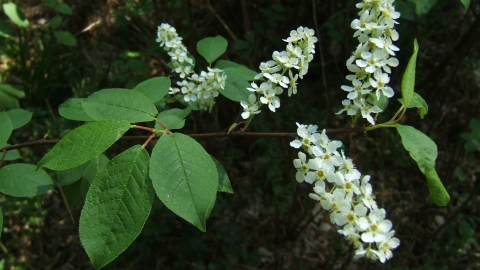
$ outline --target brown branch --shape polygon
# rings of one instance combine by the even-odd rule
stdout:
[[[227,137],[286,137],[293,138],[297,137],[297,133],[286,133],[276,132],[272,133],[264,132],[236,132],[232,133],[222,132],[217,133],[190,134],[185,134],[193,138],[204,138]],[[58,143],[59,139],[53,140],[46,140],[42,139],[40,140],[13,145],[1,148],[0,151],[6,151],[28,147],[32,146],[45,145],[49,145]],[[347,128],[333,129],[327,129],[326,133],[330,135],[334,134],[355,133],[363,133],[366,131],[362,128],[358,128],[346,127]],[[144,140],[149,138],[151,136],[123,136],[120,140]]]

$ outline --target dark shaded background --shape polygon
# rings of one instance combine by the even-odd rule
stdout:
[[[226,168],[235,191],[235,195],[219,194],[216,205],[207,223],[208,231],[204,233],[174,215],[157,199],[143,232],[129,248],[105,269],[452,269],[478,269],[480,265],[480,250],[477,242],[479,174],[478,152],[466,154],[460,134],[469,132],[468,124],[471,119],[480,116],[479,21],[480,1],[473,0],[467,12],[459,1],[439,0],[428,13],[418,16],[408,2],[397,0],[402,16],[397,27],[400,67],[393,69],[391,84],[399,98],[401,77],[413,49],[413,39],[417,37],[420,48],[417,65],[417,92],[428,102],[429,114],[420,120],[416,110],[409,110],[402,121],[424,132],[437,143],[439,152],[436,169],[452,199],[447,207],[437,207],[429,197],[424,177],[401,144],[399,136],[390,128],[367,133],[330,136],[345,143],[347,154],[363,174],[370,174],[379,206],[385,208],[402,244],[387,264],[353,259],[352,250],[329,222],[329,215],[308,198],[311,185],[296,183],[292,161],[298,154],[289,145],[290,139],[274,138],[222,138],[199,140],[208,152],[217,158]],[[0,47],[3,81],[24,90],[28,95],[21,103],[21,107],[35,112],[33,122],[15,133],[11,144],[40,139],[49,132],[51,138],[58,138],[79,124],[60,119],[57,106],[71,97],[84,97],[99,89],[117,87],[129,88],[150,77],[171,75],[167,56],[155,42],[157,26],[166,21],[176,28],[190,52],[196,56],[196,42],[205,37],[221,35],[230,42],[225,58],[258,70],[259,63],[270,59],[273,50],[284,50],[286,44],[281,40],[300,25],[315,29],[319,39],[314,60],[304,80],[299,82],[299,93],[289,98],[284,94],[281,98],[281,107],[275,115],[266,109],[254,119],[248,131],[295,132],[297,122],[317,125],[321,128],[340,128],[349,125],[349,119],[343,115],[336,115],[346,94],[339,86],[347,83],[345,62],[357,44],[349,24],[356,16],[355,1],[305,1],[301,0],[255,1],[238,0],[208,1],[196,0],[64,1],[73,7],[73,15],[65,17],[61,28],[76,34],[77,47],[67,47],[57,43],[45,23],[57,14],[42,1],[29,0],[18,3],[30,22],[28,30],[15,27],[15,40],[1,39]],[[39,198],[19,199],[0,195],[6,228],[2,234],[0,260],[7,269],[93,269],[78,237],[78,225],[73,224],[59,193],[53,192]],[[196,112],[189,118],[184,133],[220,132],[240,119],[241,106],[220,96],[211,114]],[[25,161],[36,163],[50,147],[21,149]],[[388,120],[400,106],[393,97],[387,110],[380,115],[379,122]],[[107,155],[111,158],[134,142],[119,142]],[[72,211],[77,222],[84,202],[79,202]],[[438,215],[446,219],[442,226],[434,220]],[[139,52],[138,57],[129,57],[127,52]],[[205,65],[197,57],[197,68]],[[146,135],[131,131],[130,135]],[[3,21],[9,19],[2,13]]]

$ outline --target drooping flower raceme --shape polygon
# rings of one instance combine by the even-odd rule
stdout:
[[[197,102],[201,110],[210,110],[215,103],[214,98],[219,95],[218,89],[223,89],[226,81],[226,76],[222,70],[215,68],[210,68],[206,71],[202,71],[200,74],[196,74],[193,69],[193,60],[188,56],[188,52],[182,41],[182,37],[179,37],[175,28],[166,23],[162,23],[158,28],[157,36],[157,40],[170,57],[174,72],[178,73],[182,81],[177,82],[178,87],[171,87],[169,93],[173,95],[183,95],[184,100],[188,102]]]
[[[292,30],[289,37],[283,40],[288,43],[285,51],[280,52],[274,51],[272,55],[272,60],[266,62],[262,62],[259,67],[261,71],[254,79],[263,78],[267,80],[258,85],[254,82],[250,83],[252,87],[246,89],[256,94],[254,102],[251,102],[252,98],[249,97],[249,102],[243,101],[241,104],[244,110],[242,114],[242,118],[247,119],[253,115],[251,112],[254,108],[254,112],[260,113],[259,108],[265,103],[273,113],[280,107],[280,99],[277,97],[282,93],[285,88],[288,92],[288,96],[297,93],[297,82],[298,78],[302,78],[307,73],[309,65],[313,58],[315,51],[314,44],[318,41],[314,34],[314,30],[304,27],[300,27],[296,30]],[[297,74],[293,75],[296,69]],[[243,106],[246,104],[251,104],[248,106]]]
[[[353,20],[351,26],[355,31],[354,35],[360,43],[346,63],[348,70],[353,73],[345,77],[351,82],[351,85],[344,85],[340,88],[348,93],[347,99],[342,102],[344,108],[336,114],[344,112],[352,116],[360,115],[373,125],[375,124],[374,119],[371,115],[373,113],[378,113],[382,111],[379,107],[374,104],[383,97],[390,98],[394,95],[394,91],[388,84],[390,80],[391,67],[395,67],[399,64],[397,58],[394,57],[399,48],[392,43],[398,40],[399,36],[398,32],[395,30],[394,25],[399,23],[395,20],[400,17],[400,13],[396,11],[393,5],[394,0],[365,0],[355,6],[362,10],[357,14],[361,17]]]
[[[392,230],[392,221],[385,219],[386,211],[382,208],[378,208],[373,196],[369,175],[362,176],[360,172],[355,168],[351,159],[346,157],[339,149],[342,145],[341,141],[329,140],[325,130],[318,134],[316,125],[303,125],[297,123],[297,133],[300,138],[289,143],[292,147],[303,150],[298,153],[298,158],[293,161],[294,167],[298,170],[295,177],[298,182],[305,182],[314,185],[313,190],[309,197],[319,202],[324,210],[330,211],[330,221],[340,227],[339,231],[355,249],[354,258],[366,257],[375,260],[379,259],[382,263],[393,257],[392,250],[399,246],[400,240],[392,236],[396,232]]]

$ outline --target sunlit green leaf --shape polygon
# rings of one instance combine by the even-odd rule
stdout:
[[[29,26],[29,23],[22,11],[21,11],[15,3],[11,2],[7,3],[4,3],[2,7],[5,14],[17,25],[21,27],[25,27],[25,28]]]
[[[435,203],[440,206],[446,206],[450,200],[450,197],[448,193],[442,183],[435,170],[436,169],[431,169],[426,172],[427,187],[428,186],[429,193],[431,197],[434,202]]]
[[[154,191],[148,175],[148,169],[149,157],[147,151],[139,145],[136,145],[117,156],[108,162],[106,166],[98,172],[88,192],[84,207],[81,214],[79,230],[82,244],[95,267],[100,268],[112,261],[127,248],[140,233],[150,213],[154,197]]]
[[[53,189],[53,182],[49,175],[42,169],[32,164],[14,163],[0,168],[0,193],[2,193],[10,196],[21,197],[31,197],[43,194],[52,189]]]
[[[54,170],[65,170],[76,167],[90,160],[106,150],[126,132],[130,127],[130,123],[125,121],[107,120],[101,120],[103,121],[89,122],[69,132],[40,160],[39,165]]]
[[[193,139],[185,135],[178,133],[171,135],[163,135],[159,140],[153,149],[150,164],[150,177],[158,197],[169,209],[201,230],[206,232],[206,221],[215,201],[218,185],[218,176],[216,165],[200,144]]]
[[[218,36],[214,37],[208,37],[201,40],[197,43],[197,50],[201,56],[202,56],[206,59],[208,63],[212,63],[220,56],[225,52],[228,45],[228,43],[226,39],[221,36]]]
[[[402,96],[404,103],[404,104],[407,108],[411,105],[410,104],[414,92],[415,80],[416,60],[419,48],[418,49],[418,44],[416,38],[414,41],[414,49],[413,54],[410,59],[409,61],[402,80],[401,86]]]
[[[417,108],[421,109],[419,111],[420,118],[423,118],[428,112],[428,105],[424,99],[418,94],[415,92],[414,91],[410,105],[406,108]],[[397,100],[403,105],[405,105],[403,99],[404,98],[401,98]]]

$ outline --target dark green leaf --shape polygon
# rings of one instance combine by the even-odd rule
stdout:
[[[70,120],[81,121],[93,121],[95,120],[86,113],[82,105],[82,101],[85,99],[77,98],[72,98],[62,103],[59,107],[59,114],[63,117]]]
[[[76,38],[74,35],[67,31],[54,31],[54,35],[57,40],[64,45],[69,46],[76,46],[77,44]]]
[[[200,144],[193,139],[185,135],[178,133],[171,135],[163,135],[159,140],[153,149],[150,164],[150,177],[158,197],[169,209],[203,231],[206,231],[206,221],[215,201],[218,185],[218,174],[215,164]]]
[[[2,36],[8,38],[13,39],[13,35],[12,37],[13,31],[10,25],[4,21],[0,19],[0,36]]]
[[[224,71],[227,77],[224,89],[219,89],[219,92],[226,97],[233,101],[238,102],[242,100],[247,101],[249,95],[252,93],[246,89],[251,86],[248,81],[235,73],[230,71]]]
[[[1,84],[0,82],[0,92],[4,92],[12,96],[14,96],[18,98],[22,98],[26,96],[25,95],[24,91],[17,89],[8,84]]]
[[[150,213],[154,197],[154,192],[151,182],[147,176],[149,159],[147,151],[139,145],[136,145],[109,161],[105,167],[98,172],[88,192],[84,207],[81,214],[79,228],[81,241],[95,268],[101,268],[113,260],[127,248],[140,233]]]
[[[10,196],[21,197],[31,197],[43,194],[52,189],[53,189],[53,182],[49,175],[42,169],[34,165],[30,164],[17,163],[15,164],[11,164],[0,168],[0,193],[2,193]]]
[[[19,108],[19,103],[17,99],[17,98],[11,96],[1,91],[1,88],[0,90],[0,110],[8,109]]]
[[[90,162],[87,162],[83,164],[74,168],[62,171],[58,171],[57,174],[57,183],[60,187],[69,185],[76,182],[82,178],[83,174],[89,163]]]
[[[208,63],[212,63],[220,56],[225,52],[228,45],[228,43],[226,39],[220,36],[215,36],[217,37],[208,37],[201,40],[197,43],[197,50],[201,56],[202,56],[206,59]]]
[[[81,182],[81,189],[82,197],[85,199],[90,186],[99,170],[103,168],[108,162],[109,160],[104,154],[100,154],[92,159],[88,164],[85,170],[84,171]]]
[[[143,94],[137,91],[116,88],[114,89],[105,89],[94,93],[82,101],[82,105],[86,113],[91,117],[97,120],[109,119],[130,121],[130,123],[152,121],[158,112],[153,102]]]
[[[72,9],[71,7],[64,3],[61,3],[57,5],[54,9],[59,12],[64,14],[71,15],[73,14]]]
[[[81,181],[77,181],[65,187],[65,197],[68,204],[70,208],[74,208],[73,207],[78,201],[81,197]]]
[[[156,77],[147,80],[137,85],[133,90],[137,91],[143,94],[150,99],[151,102],[154,103],[158,101],[164,97],[168,92],[171,85],[170,78],[166,77]]]
[[[53,17],[48,23],[48,24],[52,29],[56,29],[57,28],[61,25],[62,21],[62,17],[57,15],[58,16]]]
[[[211,157],[214,162],[216,166],[219,179],[218,187],[218,191],[220,192],[224,192],[232,194],[234,193],[228,176],[224,168],[220,162],[212,156]]]
[[[28,123],[31,119],[33,113],[23,109],[13,109],[6,112],[10,119],[12,125],[12,129],[17,129],[23,126]]]
[[[19,151],[17,149],[13,149],[8,151],[4,158],[4,160],[10,161],[13,160],[20,159],[21,157]],[[9,146],[11,145],[7,143],[7,144],[4,145],[4,147]]]
[[[103,121],[89,122],[71,131],[60,140],[42,159],[38,165],[54,170],[65,170],[76,167],[84,163],[103,152],[107,149],[125,133],[130,127],[130,123],[125,121],[107,120],[101,120]]]
[[[3,147],[7,142],[10,137],[13,130],[11,121],[7,113],[2,111],[1,113],[0,111],[0,145]]]

